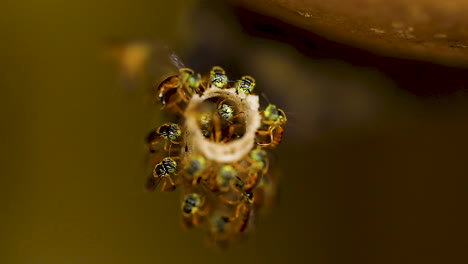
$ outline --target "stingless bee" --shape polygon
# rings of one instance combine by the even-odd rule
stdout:
[[[153,170],[153,175],[148,181],[146,187],[146,191],[153,191],[161,181],[165,180],[164,181],[161,191],[165,192],[167,191],[171,191],[175,190],[176,184],[170,175],[175,175],[177,168],[177,163],[174,159],[169,157],[165,157],[160,163],[156,164]],[[171,186],[170,188],[167,187],[168,181]]]
[[[237,81],[236,86],[236,90],[239,91],[243,92],[247,94],[251,94],[255,86],[255,80],[253,77],[249,76],[244,76],[239,80]]]
[[[200,194],[194,193],[190,193],[186,195],[185,196],[181,207],[184,223],[185,223],[187,227],[196,226],[200,225],[200,217],[201,217],[205,216],[208,212],[208,210],[204,210],[204,212],[201,208],[203,207],[204,203],[204,198],[199,195]]]
[[[150,152],[153,152],[152,153],[156,151],[153,147],[159,144],[163,141],[165,141],[164,150],[167,151],[168,149],[167,147],[169,142],[173,144],[178,145],[180,144],[180,139],[182,132],[178,124],[174,123],[166,123],[162,125],[155,131],[151,132],[150,134],[147,138],[147,142],[150,146]]]
[[[236,186],[241,192],[250,193],[256,187],[263,177],[263,176],[267,174],[269,166],[269,163],[266,151],[260,148],[256,148],[249,153],[248,158],[251,164],[247,172],[247,178],[243,181],[239,180]]]
[[[215,183],[212,189],[216,189],[222,192],[226,192],[230,189],[234,179],[237,177],[237,172],[235,168],[233,166],[229,165],[225,165],[220,168],[218,173],[217,174],[215,178],[214,176]]]
[[[241,199],[238,201],[231,201],[223,200],[229,204],[233,205],[237,205],[236,208],[235,214],[231,217],[225,217],[223,218],[225,222],[231,222],[238,221],[239,223],[238,232],[243,232],[247,227],[252,214],[253,214],[253,209],[254,197],[253,193],[247,192],[243,192],[241,195]]]
[[[233,107],[228,104],[224,103],[219,103],[217,109],[217,111],[219,115],[223,121],[230,121],[234,116],[234,111]]]
[[[175,114],[182,115],[185,108],[191,97],[195,93],[201,94],[200,88],[202,80],[201,75],[188,68],[180,68],[179,71],[179,75],[169,77],[162,82],[158,87],[158,97],[160,102],[165,109]]]
[[[262,110],[262,123],[266,129],[260,129],[256,132],[259,137],[257,137],[257,144],[261,146],[270,147],[275,147],[280,144],[283,138],[283,134],[284,130],[283,125],[287,123],[287,118],[285,112],[281,109],[277,108],[274,104],[269,104],[263,112]],[[269,137],[269,141],[264,142],[261,138],[266,136]]]
[[[210,74],[210,83],[214,85],[219,88],[222,88],[226,86],[228,82],[228,77],[227,77],[225,72],[224,69],[218,66],[214,66],[211,71]]]
[[[184,169],[186,179],[190,180],[189,181],[189,184],[194,185],[198,184],[202,178],[206,175],[208,171],[207,166],[207,162],[205,158],[203,156],[199,155],[194,155],[189,158],[189,159]]]

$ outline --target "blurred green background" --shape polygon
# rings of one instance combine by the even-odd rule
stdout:
[[[466,189],[468,139],[466,70],[379,56],[332,42],[278,21],[240,8],[206,1],[143,1],[9,1],[2,3],[0,22],[0,74],[2,125],[1,169],[2,197],[0,263],[290,263],[463,263],[468,242],[466,228]],[[165,41],[178,52],[188,66],[204,72],[216,64],[225,67],[234,78],[248,73],[257,79],[258,89],[287,111],[290,119],[284,142],[275,152],[277,168],[282,172],[279,203],[268,215],[260,217],[254,235],[222,252],[205,244],[202,232],[183,230],[179,224],[179,195],[174,193],[144,193],[142,188],[147,172],[143,142],[147,132],[163,121],[156,106],[148,104],[146,88],[161,78],[159,70],[167,66],[167,60],[152,57],[131,89],[124,88],[122,66],[108,54],[115,43],[148,39]]]

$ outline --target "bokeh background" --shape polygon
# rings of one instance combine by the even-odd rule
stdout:
[[[467,69],[468,21],[462,12],[468,5],[462,1],[405,1],[349,1],[345,4],[316,1],[146,1],[3,1],[0,11],[0,74],[2,126],[1,171],[0,263],[116,263],[463,263],[467,261],[466,203],[468,167],[468,73]],[[183,230],[179,223],[179,195],[175,193],[143,193],[143,185],[147,172],[143,142],[145,135],[165,119],[148,97],[148,89],[174,69],[161,48],[165,44],[172,48],[189,67],[205,73],[214,65],[222,65],[233,79],[248,73],[256,78],[258,91],[287,111],[290,120],[283,144],[275,151],[276,169],[282,173],[278,203],[272,210],[258,219],[256,231],[245,240],[221,251],[205,243],[202,232]]]

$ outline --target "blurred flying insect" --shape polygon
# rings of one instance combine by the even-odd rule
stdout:
[[[169,77],[161,83],[158,87],[158,97],[160,102],[167,110],[176,114],[182,115],[185,108],[190,99],[194,93],[201,94],[203,89],[204,89],[201,84],[202,80],[201,75],[188,68],[181,68],[178,75],[173,76]]]
[[[181,81],[182,85],[187,87],[187,89],[186,89],[190,95],[193,95],[193,93],[201,94],[203,90],[199,90],[202,82],[202,78],[200,74],[201,73],[195,73],[192,69],[188,68],[183,68],[179,70],[179,77]]]
[[[253,77],[249,76],[244,76],[239,80],[237,81],[236,86],[236,90],[239,91],[243,92],[247,94],[251,94],[255,86],[255,80]]]
[[[153,191],[161,181],[165,180],[164,181],[161,191],[165,192],[167,191],[171,191],[175,190],[176,184],[170,175],[175,175],[177,168],[177,163],[174,159],[169,157],[165,157],[160,163],[156,164],[153,170],[153,176],[148,181],[146,185],[146,191]],[[167,186],[169,181],[170,186],[171,185],[169,189]]]
[[[198,226],[200,223],[200,217],[202,217],[206,215],[209,211],[210,210],[202,210],[201,208],[203,207],[204,203],[204,198],[202,198],[199,194],[195,193],[190,193],[186,195],[185,195],[181,208],[184,222],[187,227]]]
[[[174,123],[166,123],[162,125],[155,131],[151,132],[149,136],[147,138],[147,142],[150,146],[150,152],[155,152],[154,146],[159,144],[163,142],[164,141],[165,142],[164,146],[164,150],[168,152],[168,143],[179,145],[180,143],[182,132],[178,124]]]
[[[213,86],[214,85],[219,88],[222,88],[226,86],[228,82],[228,77],[227,77],[225,72],[224,69],[218,66],[214,66],[216,67],[213,67],[210,73],[210,82]]]
[[[269,141],[265,141],[257,136],[257,144],[261,146],[270,147],[275,147],[280,144],[283,138],[283,134],[284,130],[283,126],[286,124],[287,120],[286,114],[283,110],[278,108],[274,104],[269,104],[264,111],[261,112],[262,116],[262,123],[265,128],[257,130],[257,135],[264,138],[265,136],[269,137]]]

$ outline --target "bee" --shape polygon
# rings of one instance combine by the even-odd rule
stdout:
[[[211,242],[218,246],[225,249],[228,245],[228,241],[232,238],[233,234],[232,230],[231,223],[226,221],[226,217],[222,216],[222,212],[214,212],[209,220],[209,238]]]
[[[235,108],[224,100],[220,99],[215,102],[208,102],[202,106],[199,110],[199,115],[198,117],[201,130],[202,133],[205,138],[211,138],[212,141],[219,142],[224,142],[230,140],[235,131],[236,127],[240,125],[235,123],[236,118],[241,114],[235,114]]]
[[[214,66],[216,67],[213,67],[210,73],[210,83],[214,85],[219,88],[222,88],[226,86],[228,82],[228,78],[225,73],[224,69],[218,66]]]
[[[254,166],[262,171],[262,174],[266,174],[268,170],[269,165],[268,161],[267,152],[264,150],[260,148],[254,148],[249,154],[249,158],[254,162],[252,162]]]
[[[158,97],[160,102],[165,109],[176,114],[182,115],[187,104],[194,93],[201,93],[200,88],[201,81],[201,77],[199,73],[195,74],[194,71],[188,68],[181,68],[179,71],[179,75],[169,77],[162,82],[158,87]]]
[[[187,176],[188,176],[191,181],[193,178],[193,182],[190,183],[193,185],[197,184],[201,180],[203,175],[207,170],[207,164],[206,160],[203,156],[199,155],[194,155],[189,158],[189,159],[184,171]]]
[[[201,208],[204,204],[204,198],[202,198],[199,194],[195,193],[190,193],[186,195],[185,195],[181,208],[184,221],[187,227],[196,226],[200,225],[200,218],[201,216],[205,216],[208,212],[208,210],[203,211]]]
[[[269,104],[265,109],[262,114],[263,114],[262,118],[262,122],[267,125],[274,125],[279,126],[283,125],[287,122],[287,118],[285,112],[281,109],[277,108],[277,106],[272,104]]]
[[[194,91],[195,92],[199,94],[203,93],[200,89],[200,86],[202,82],[202,80],[201,76],[199,73],[195,73],[192,69],[188,68],[183,68],[179,70],[179,77],[182,83],[182,85],[188,86],[189,94],[192,95]]]
[[[233,166],[229,165],[225,165],[220,168],[218,173],[215,178],[215,182],[214,186],[217,186],[211,189],[217,189],[221,191],[221,192],[225,192],[229,190],[233,181],[237,176],[237,172]]]
[[[236,90],[239,91],[243,92],[250,95],[255,86],[255,80],[253,77],[249,76],[244,76],[239,80],[237,81],[236,86]]]
[[[263,177],[268,171],[269,163],[266,151],[260,148],[256,148],[249,153],[248,159],[250,160],[251,166],[249,166],[247,173],[247,180],[243,181],[239,179],[239,181],[236,185],[237,189],[242,192],[249,193],[257,186]]]
[[[174,123],[166,123],[162,125],[155,131],[154,131],[147,137],[147,141],[150,146],[150,152],[153,153],[155,152],[155,149],[153,149],[153,146],[159,144],[163,141],[165,141],[164,150],[167,151],[167,143],[169,142],[173,144],[179,145],[180,143],[180,139],[182,132],[178,124]]]
[[[238,221],[239,225],[236,231],[238,232],[242,232],[246,229],[253,214],[253,209],[254,197],[253,193],[249,192],[245,192],[241,194],[241,199],[238,201],[228,201],[224,200],[229,204],[236,205],[236,210],[234,216],[230,217],[223,217],[224,221],[227,222],[231,222]]]
[[[219,105],[218,103],[217,111],[219,115],[223,121],[230,121],[233,119],[234,115],[234,111],[233,107],[225,103],[220,103]]]
[[[160,163],[156,164],[153,170],[153,178],[149,179],[146,185],[147,191],[153,191],[160,182],[164,180],[163,187],[162,185],[161,191],[165,192],[166,191],[174,191],[176,184],[170,175],[175,175],[177,167],[177,163],[174,159],[169,157],[165,157]],[[169,189],[167,186],[168,180],[171,186]]]
[[[202,134],[205,138],[209,138],[212,134],[213,126],[213,113],[215,110],[213,105],[209,103],[203,103],[200,107],[197,112],[197,117],[199,121],[200,131],[201,129]]]
[[[262,123],[265,128],[257,131],[257,135],[261,137],[257,137],[257,144],[261,146],[271,147],[275,147],[281,143],[283,136],[284,129],[283,126],[287,121],[286,113],[281,109],[277,108],[274,104],[269,104],[266,108],[262,113]],[[265,142],[261,142],[264,140],[258,139],[265,136],[269,137],[269,141]]]

